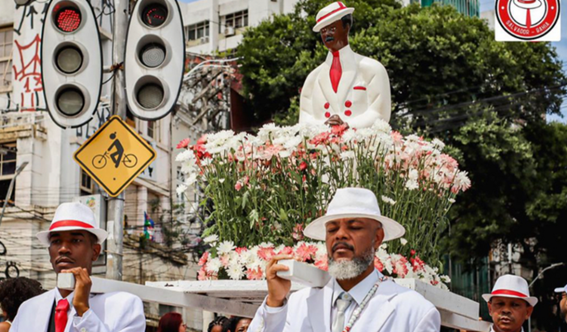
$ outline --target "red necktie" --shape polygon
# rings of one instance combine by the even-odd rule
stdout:
[[[332,53],[333,57],[333,60],[330,72],[330,77],[333,89],[336,94],[338,87],[342,74],[342,69],[339,56],[339,51],[337,51]]]
[[[68,319],[67,312],[69,308],[69,303],[67,299],[63,299],[58,301],[55,311],[55,332],[64,332],[67,324]]]

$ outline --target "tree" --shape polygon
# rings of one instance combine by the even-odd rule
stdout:
[[[450,6],[436,6],[422,8],[416,4],[401,8],[397,2],[387,0],[349,1],[349,6],[355,7],[353,28],[349,42],[356,52],[376,59],[384,64],[390,77],[393,103],[393,124],[399,127],[408,126],[438,133],[465,124],[472,115],[470,105],[491,105],[498,116],[530,121],[547,113],[557,113],[562,101],[561,96],[565,91],[563,74],[554,49],[547,43],[502,43],[494,41],[494,34],[481,19],[463,16]],[[244,86],[256,116],[262,120],[274,118],[284,123],[295,123],[297,119],[297,97],[307,74],[324,61],[327,51],[311,28],[315,22],[315,15],[328,1],[305,0],[299,2],[293,14],[275,16],[254,28],[248,29],[237,51],[241,59]],[[474,108],[483,112],[486,107]]]

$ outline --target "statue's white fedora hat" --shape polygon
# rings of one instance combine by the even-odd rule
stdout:
[[[404,235],[405,229],[401,224],[389,218],[382,216],[380,210],[375,194],[370,190],[362,188],[342,188],[337,190],[329,205],[325,215],[315,220],[306,227],[304,231],[304,235],[313,239],[320,240],[325,240],[326,234],[325,224],[330,221],[347,218],[367,218],[376,220],[381,223],[385,235],[383,241],[393,240]]]
[[[313,28],[313,32],[319,32],[323,27],[327,26],[332,23],[339,20],[346,15],[350,14],[354,12],[354,8],[348,7],[342,2],[338,1],[330,4],[319,11],[316,17],[316,24]]]
[[[64,203],[59,206],[56,211],[50,226],[49,230],[37,233],[36,236],[43,245],[48,246],[50,245],[49,234],[53,232],[57,232],[77,230],[81,230],[89,232],[96,236],[99,244],[105,241],[108,235],[108,233],[104,230],[99,228],[94,215],[91,209],[85,205],[77,202],[73,202],[69,203]]]
[[[529,303],[532,307],[536,305],[539,300],[535,297],[530,297],[529,291],[529,287],[527,281],[523,278],[518,276],[506,274],[498,278],[495,284],[491,293],[482,295],[483,299],[488,303],[492,297],[497,297],[516,298],[521,299]]]

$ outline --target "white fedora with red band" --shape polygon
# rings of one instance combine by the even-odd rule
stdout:
[[[354,8],[348,7],[342,2],[334,2],[319,11],[316,17],[316,24],[313,28],[313,32],[318,32],[324,27],[329,25],[334,22],[339,20],[346,15],[354,13]]]
[[[524,300],[532,306],[536,305],[539,300],[535,297],[531,297],[529,291],[529,287],[527,281],[523,278],[518,276],[512,275],[507,275],[500,276],[495,284],[491,293],[482,295],[483,299],[487,302],[489,302],[493,296],[494,297],[518,298]]]
[[[48,246],[50,245],[49,234],[53,232],[57,232],[79,230],[90,232],[96,236],[99,244],[105,241],[108,235],[106,231],[100,228],[91,209],[85,205],[77,202],[73,202],[71,203],[64,203],[59,206],[56,211],[50,226],[49,230],[37,233],[36,236],[43,245]]]

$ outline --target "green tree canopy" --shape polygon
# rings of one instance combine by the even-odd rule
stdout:
[[[492,105],[499,115],[510,118],[530,120],[543,114],[558,113],[562,98],[564,78],[554,49],[547,43],[503,43],[494,41],[494,34],[481,19],[463,16],[450,6],[436,6],[422,8],[416,4],[401,8],[398,2],[389,0],[351,0],[348,5],[354,7],[354,25],[350,35],[350,43],[354,51],[382,62],[388,71],[392,88],[393,116],[392,123],[399,127],[405,125],[437,132],[463,125],[471,115],[470,105]],[[237,51],[238,55],[243,57],[241,70],[250,107],[259,119],[283,118],[285,123],[297,122],[297,97],[305,79],[310,71],[323,62],[327,52],[318,35],[311,30],[317,11],[329,2],[320,0],[305,0],[299,2],[293,14],[275,16],[256,27],[248,29]]]

